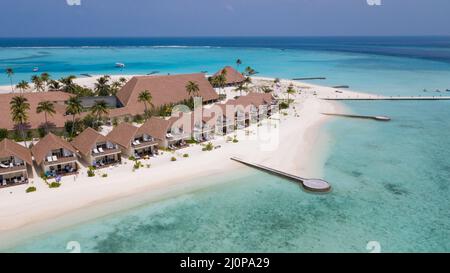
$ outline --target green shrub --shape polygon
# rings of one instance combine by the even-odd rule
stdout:
[[[186,140],[187,145],[188,144],[197,144],[198,142],[192,138],[188,140]]]
[[[57,182],[53,182],[49,184],[49,188],[59,188],[61,184]]]
[[[213,144],[210,142],[208,142],[204,147],[202,150],[203,151],[212,151],[214,148]]]
[[[279,105],[279,109],[283,110],[284,109],[288,109],[289,108],[289,104],[286,102],[281,102]]]
[[[131,161],[135,161],[136,159],[134,156],[130,156],[128,159]]]
[[[91,166],[90,165],[87,172],[89,178],[90,177],[94,177],[95,175],[95,167]]]
[[[112,124],[115,128],[119,123],[117,117],[114,117],[112,121]]]
[[[234,143],[238,143],[239,142],[237,138],[235,136],[232,142]]]
[[[108,177],[108,174],[107,173],[103,173],[102,176],[104,178]]]
[[[0,128],[0,141],[8,137],[8,130],[3,128]]]
[[[143,123],[144,119],[142,115],[138,114],[133,117],[133,122],[138,123]]]
[[[146,164],[146,167],[149,168],[151,167],[151,164]]]
[[[28,193],[35,192],[36,191],[36,187],[32,186],[31,186],[26,189],[26,193]]]
[[[136,160],[134,163],[133,168],[133,170],[136,170],[142,167],[143,167],[143,165],[140,161]]]
[[[177,161],[176,157],[171,157],[171,161]]]
[[[46,134],[46,129],[43,127],[39,127],[38,130],[38,134],[40,138],[43,138]]]
[[[184,154],[183,155],[184,158],[188,158],[189,156],[190,155],[186,153]]]

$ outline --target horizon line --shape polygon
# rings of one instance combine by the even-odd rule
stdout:
[[[222,36],[213,35],[209,36],[20,36],[0,37],[0,39],[93,39],[97,38],[110,39],[140,39],[156,39],[160,38],[165,39],[171,39],[180,38],[184,39],[201,38],[395,38],[399,37],[404,38],[431,37],[450,37],[450,34],[419,34],[415,35],[303,35],[259,35],[251,36],[247,35],[227,36],[228,35]]]

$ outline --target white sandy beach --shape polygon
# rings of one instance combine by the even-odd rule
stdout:
[[[0,241],[7,239],[12,232],[39,223],[98,205],[104,205],[99,214],[104,215],[124,208],[107,207],[107,203],[124,198],[131,198],[143,193],[156,193],[147,198],[146,202],[152,201],[205,187],[206,177],[222,174],[228,174],[248,168],[229,159],[235,156],[305,177],[321,177],[327,146],[327,137],[321,133],[321,125],[332,117],[321,115],[322,112],[332,112],[341,113],[346,110],[338,103],[318,99],[317,96],[325,96],[336,92],[331,88],[295,82],[296,87],[302,90],[302,95],[296,95],[294,105],[287,111],[287,115],[277,114],[270,119],[263,122],[262,126],[253,125],[237,134],[238,143],[227,142],[226,138],[217,136],[213,143],[220,148],[207,152],[202,150],[202,145],[196,145],[174,152],[167,152],[142,163],[151,165],[132,172],[132,161],[125,160],[121,166],[98,170],[96,177],[88,178],[84,168],[77,177],[63,177],[61,188],[51,189],[35,176],[34,181],[37,191],[33,193],[25,193],[26,185],[0,189]],[[273,149],[266,150],[268,133],[263,132],[265,128],[271,128],[271,139],[275,140]],[[76,80],[88,85],[95,78],[83,78]],[[228,88],[227,95],[231,97],[236,94]],[[257,78],[256,84],[261,81],[274,79]],[[292,81],[282,80],[282,87]],[[351,96],[359,93],[344,90]],[[177,157],[176,163],[169,160],[173,156]],[[107,174],[108,178],[100,177],[103,173]],[[87,220],[79,215],[79,221]],[[182,157],[185,153],[189,154],[188,158]]]

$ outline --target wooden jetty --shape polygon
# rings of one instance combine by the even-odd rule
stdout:
[[[312,179],[304,178],[278,170],[265,166],[258,164],[245,161],[236,157],[231,157],[230,159],[248,166],[264,171],[268,173],[282,177],[301,184],[303,188],[309,191],[316,192],[329,192],[331,189],[331,185],[324,180],[320,179]]]
[[[342,117],[354,118],[365,119],[370,119],[378,121],[389,121],[392,119],[386,116],[376,116],[358,115],[343,114],[333,113],[322,113],[320,114],[326,115]]]
[[[347,100],[352,101],[350,100],[357,101],[362,101],[367,100],[365,101],[376,100],[388,100],[403,101],[424,100],[450,100],[450,96],[373,96],[369,95],[367,96],[363,95],[360,95],[356,96],[337,96],[319,97],[320,99],[327,100],[335,100],[339,101],[339,100],[343,101]]]
[[[348,85],[337,85],[339,86],[334,86],[331,88],[335,88],[346,89],[351,87]]]

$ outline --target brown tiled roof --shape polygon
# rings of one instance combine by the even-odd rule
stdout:
[[[171,121],[161,118],[156,117],[152,117],[146,121],[139,129],[140,133],[145,133],[157,139],[162,140],[166,138],[166,134],[170,127],[173,120]]]
[[[32,153],[37,164],[41,164],[45,157],[50,151],[63,148],[68,150],[76,154],[76,150],[71,144],[60,137],[57,136],[52,133],[49,133],[31,148]]]
[[[89,127],[86,129],[74,139],[71,143],[81,154],[86,155],[90,154],[91,151],[94,146],[99,142],[103,142],[107,141],[107,138],[95,130]]]
[[[168,104],[173,104],[181,102],[190,98],[190,97],[186,90],[186,86],[190,80],[199,84],[199,94],[204,101],[217,100],[218,96],[216,92],[202,73],[197,73],[195,74],[165,75],[163,76],[138,76],[134,77],[117,93],[117,97],[126,109],[127,107],[126,113],[131,115],[142,114],[145,108],[143,103],[138,101],[138,97],[140,92],[147,90],[152,94],[152,103],[156,108]],[[118,116],[118,114],[114,110],[112,114]]]
[[[32,159],[30,150],[19,144],[8,139],[5,139],[0,142],[0,158],[14,156],[26,162],[31,165],[32,165]]]
[[[217,115],[222,115],[229,119],[230,118],[234,118],[235,113],[234,104],[234,100],[231,100],[226,103],[222,104],[216,104],[207,110],[214,113]]]
[[[50,101],[55,103],[55,109],[56,113],[52,116],[48,115],[48,122],[50,123],[50,127],[53,126],[60,128],[64,127],[64,124],[70,117],[64,115],[65,113],[65,109],[64,102],[68,100],[71,96],[70,94],[59,91],[54,91],[50,92],[42,92],[26,93],[22,94],[28,101],[30,105],[30,109],[28,113],[29,119],[27,127],[31,129],[35,129],[43,126],[45,122],[44,113],[37,114],[36,109],[40,101]],[[13,97],[21,94],[14,94],[10,93],[8,94],[0,94],[0,128],[4,128],[8,130],[12,130],[16,127],[12,120],[10,112],[10,102]]]
[[[230,103],[230,104],[242,106],[246,108],[251,105],[254,105],[255,107],[259,107],[263,105],[270,104],[271,104],[274,99],[272,95],[269,93],[253,93],[253,92],[243,96],[242,96],[233,101],[228,102]]]
[[[139,127],[134,126],[128,123],[123,122],[125,123],[121,123],[112,130],[106,137],[109,140],[122,146],[122,147],[129,148],[131,145],[131,143],[137,133],[138,133]]]
[[[245,76],[241,73],[237,71],[237,70],[230,66],[227,66],[225,67],[214,74],[213,76],[217,76],[221,74],[224,69],[226,72],[225,79],[226,77],[226,83],[229,84],[234,84],[242,82],[245,80]]]

